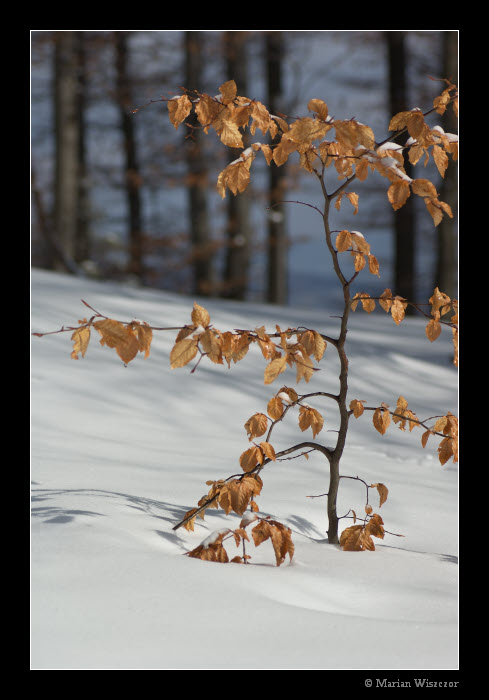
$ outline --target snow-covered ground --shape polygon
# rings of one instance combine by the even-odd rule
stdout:
[[[33,337],[31,361],[31,668],[54,670],[199,670],[458,669],[458,472],[455,464],[439,465],[434,437],[423,450],[420,429],[403,432],[393,426],[381,437],[372,426],[371,413],[352,421],[341,473],[388,485],[390,496],[379,512],[388,531],[405,535],[375,540],[376,552],[345,552],[326,543],[325,498],[307,498],[328,491],[328,465],[320,455],[269,464],[262,473],[264,487],[258,502],[261,510],[292,528],[296,555],[277,568],[271,543],[248,547],[252,565],[207,563],[183,556],[216,529],[238,526],[239,518],[211,508],[191,532],[172,528],[207,491],[206,482],[240,472],[238,457],[249,445],[243,423],[256,412],[265,412],[268,401],[283,384],[294,385],[294,373],[289,369],[269,387],[263,384],[264,359],[248,357],[230,369],[203,361],[192,375],[189,367],[171,371],[168,358],[176,332],[156,332],[149,359],[139,356],[125,368],[113,350],[101,346],[94,334],[85,359],[71,360],[70,333]],[[407,319],[399,327],[380,309],[370,315],[358,309],[352,316],[348,338],[351,398],[394,405],[401,394],[420,419],[457,410],[457,373],[451,362],[451,340],[448,332],[431,345],[425,336],[423,319]],[[101,283],[35,270],[32,274],[32,332],[52,331],[90,315],[81,298],[104,314],[125,321],[136,318],[157,326],[179,326],[189,321],[194,300],[171,294]],[[269,328],[305,325],[334,336],[338,322],[328,309],[283,308],[200,299],[221,331],[264,325]],[[335,391],[339,367],[330,347],[308,386],[301,381],[299,391]],[[364,489],[361,483],[346,478],[340,484],[339,513],[364,510]],[[277,426],[272,442],[277,451],[308,438],[290,419]],[[314,398],[308,402],[324,414],[325,425],[318,438],[333,445],[336,420],[333,404]],[[226,543],[230,558],[241,551]],[[344,519],[340,529],[353,523]]]

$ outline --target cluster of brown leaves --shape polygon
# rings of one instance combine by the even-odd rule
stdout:
[[[270,539],[273,547],[276,559],[276,565],[279,566],[285,561],[287,554],[292,561],[294,550],[294,545],[291,536],[291,530],[278,521],[269,519],[260,519],[260,522],[253,528],[252,533],[255,546],[259,546],[262,543]]]
[[[403,297],[397,296],[393,297],[391,290],[386,288],[382,294],[377,298],[371,297],[368,293],[362,292],[356,293],[352,300],[351,307],[354,312],[360,301],[365,312],[370,313],[376,308],[375,299],[378,299],[380,306],[388,313],[390,312],[393,319],[398,326],[403,321],[408,303]]]
[[[256,141],[218,175],[217,189],[224,199],[227,188],[235,195],[245,190],[250,181],[250,169],[257,152],[263,152],[268,166],[272,161],[279,166],[283,165],[292,153],[298,153],[301,167],[311,173],[318,173],[333,164],[339,179],[355,176],[362,182],[370,171],[377,171],[391,182],[387,195],[394,209],[402,207],[412,192],[422,197],[437,226],[445,214],[453,216],[448,204],[440,201],[434,185],[425,178],[411,179],[405,173],[402,149],[377,148],[373,131],[370,127],[354,119],[342,120],[331,117],[326,103],[320,99],[311,99],[307,109],[315,115],[295,119],[290,125],[282,116],[272,115],[261,102],[237,95],[236,83],[231,79],[219,87],[220,94],[214,97],[198,93],[191,99],[187,93],[167,101],[170,120],[177,130],[193,110],[206,134],[212,127],[224,145],[236,148],[244,148],[242,130],[248,128],[253,136],[258,128],[264,135],[269,133],[272,140],[280,135],[280,140],[272,147]],[[425,166],[431,147],[433,159],[443,177],[449,160],[448,154],[457,159],[457,142],[451,139],[438,127],[430,128],[426,123],[422,111],[416,109],[399,113],[393,117],[389,125],[389,131],[401,132],[407,130],[411,138],[408,157],[415,164],[425,153]],[[448,82],[448,86],[434,102],[434,108],[441,114],[450,102],[455,103],[453,92],[457,88]],[[347,197],[358,210],[358,197],[352,192]],[[336,140],[330,141],[323,139],[333,129]],[[337,198],[336,207],[341,205],[342,191]]]
[[[324,422],[322,414],[316,409],[304,402],[300,404],[298,395],[295,390],[284,386],[268,401],[267,412],[271,420],[270,426],[269,419],[264,413],[258,412],[249,418],[244,425],[249,440],[263,436],[277,422],[281,420],[287,407],[299,404],[299,427],[303,432],[311,427],[314,438],[322,430]],[[275,451],[271,444],[265,441],[246,450],[240,457],[240,464],[244,471],[249,471],[264,463],[265,459],[276,461]]]
[[[433,102],[433,106],[438,114],[443,115],[445,112],[449,104],[452,104],[455,114],[458,118],[458,93],[457,86],[447,79],[443,79],[447,86],[442,93],[442,94],[434,98]]]
[[[275,451],[273,447],[270,443],[263,441],[258,445],[254,444],[253,446],[242,453],[239,459],[240,467],[246,472],[250,472],[254,470],[259,466],[263,465],[266,459],[273,461],[276,461]]]
[[[424,165],[426,166],[429,159],[429,149],[432,148],[432,156],[440,175],[444,177],[448,162],[447,154],[451,154],[455,161],[458,157],[458,140],[452,135],[448,135],[439,127],[429,129],[420,110],[414,110],[400,112],[392,118],[389,127],[391,131],[407,130],[410,136],[408,156],[411,163],[415,166],[424,154],[425,158]],[[458,101],[457,86],[447,81],[447,86],[442,93],[433,100],[433,107],[438,114],[444,114],[449,104],[451,104],[458,118]]]
[[[394,210],[401,208],[406,202],[412,191],[415,194],[422,197],[429,213],[432,217],[435,226],[439,225],[443,218],[444,212],[453,219],[453,213],[449,204],[440,200],[435,186],[427,178],[418,178],[410,180],[400,179],[392,183],[388,190],[387,196]]]
[[[294,546],[291,536],[291,530],[278,521],[267,518],[260,518],[255,514],[242,519],[239,528],[232,530],[225,530],[212,535],[186,555],[192,558],[223,563],[246,563],[251,557],[245,553],[244,543],[250,541],[245,528],[254,521],[259,520],[252,530],[253,543],[257,547],[270,538],[273,548],[277,567],[285,561],[287,554],[292,561],[294,550]],[[233,538],[237,547],[241,544],[243,545],[243,555],[234,557],[230,560],[223,544],[223,539],[227,536]]]
[[[374,513],[369,516],[363,524],[355,524],[347,528],[341,533],[340,540],[340,545],[343,550],[348,551],[363,551],[367,550],[374,551],[375,547],[372,536],[382,539],[384,538],[384,524],[380,515]]]
[[[395,211],[403,206],[412,193],[423,198],[428,211],[433,219],[435,226],[439,224],[443,217],[444,213],[453,219],[453,214],[450,207],[447,203],[440,201],[435,186],[426,178],[410,178],[405,171],[403,149],[394,143],[388,143],[374,150],[356,149],[355,154],[359,161],[355,171],[356,177],[361,181],[365,180],[369,171],[376,171],[391,183],[387,191],[387,198]],[[388,127],[394,131],[402,131],[406,128],[414,133],[419,133],[416,129],[411,128],[413,123],[419,124],[421,120],[424,129],[429,132],[429,144],[435,147],[434,158],[443,177],[448,163],[448,157],[445,151],[436,143],[442,141],[442,135],[438,128],[430,129],[424,120],[423,114],[417,109],[410,112],[402,112],[395,116]],[[408,157],[412,163],[419,148],[423,149],[416,140],[409,150]],[[457,153],[450,141],[449,151],[455,159]],[[448,139],[445,135],[443,143],[449,145]]]
[[[312,357],[319,363],[326,348],[326,342],[317,331],[289,329],[283,332],[277,324],[274,336],[267,334],[263,326],[252,331],[222,332],[210,325],[210,317],[206,309],[196,303],[192,312],[192,324],[184,327],[180,330],[170,354],[171,368],[183,367],[193,360],[199,350],[214,363],[223,364],[225,360],[229,367],[232,362],[236,363],[244,358],[253,342],[259,346],[263,356],[269,363],[265,369],[264,378],[265,384],[271,384],[288,366],[296,368],[296,381],[303,379],[308,383],[315,370]]]
[[[374,551],[375,547],[372,539],[372,535],[383,540],[384,536],[383,521],[379,514],[373,513],[373,507],[367,503],[365,507],[366,518],[361,525],[355,524],[357,519],[355,511],[352,511],[354,525],[344,530],[340,537],[340,546],[346,551],[363,551],[367,550]],[[379,508],[386,502],[388,495],[388,488],[382,483],[376,483],[371,485],[367,488],[377,489],[379,496]]]
[[[458,301],[439,291],[437,287],[429,301],[431,305],[431,314],[432,318],[428,323],[426,327],[426,334],[431,343],[438,338],[441,332],[441,327],[440,318],[447,314],[452,314],[449,318],[450,325],[452,329],[452,333],[454,350],[454,357],[453,364],[458,365]]]
[[[439,461],[443,465],[452,457],[454,462],[458,462],[458,420],[450,411],[444,416],[438,418],[432,427],[427,428],[408,407],[408,403],[403,396],[399,396],[395,410],[390,412],[388,404],[383,403],[373,411],[373,424],[375,428],[381,435],[385,434],[392,420],[403,432],[408,425],[410,433],[415,427],[426,427],[421,439],[422,446],[425,448],[430,435],[443,436],[438,448]],[[349,407],[356,419],[364,413],[364,401],[355,399],[350,402]]]
[[[359,272],[365,267],[368,261],[369,273],[380,276],[379,268],[379,264],[375,256],[370,253],[370,246],[365,239],[363,235],[355,231],[342,230],[337,234],[335,246],[339,253],[349,250],[354,258],[354,266],[356,271]]]
[[[458,365],[458,301],[441,292],[436,287],[433,294],[429,301],[431,308],[431,317],[425,329],[427,338],[432,342],[438,338],[442,330],[441,317],[447,315],[448,319],[446,323],[452,328],[454,355],[453,365]],[[379,301],[380,306],[390,315],[398,326],[405,317],[405,311],[408,305],[408,301],[402,297],[398,296],[393,297],[390,289],[386,289],[379,297],[372,297],[366,292],[355,293],[350,307],[355,311],[359,302],[367,313],[371,313],[376,308],[375,299]]]
[[[321,413],[315,409],[307,405],[301,405],[299,412],[299,427],[303,432],[309,428],[311,428],[314,439],[321,430],[322,430],[324,421]]]
[[[458,157],[458,138],[452,134],[446,134],[440,126],[429,127],[420,109],[414,109],[409,111],[402,111],[392,117],[389,126],[389,131],[398,132],[408,131],[410,138],[406,147],[410,163],[414,165],[425,155],[424,166],[428,163],[430,156],[429,150],[440,175],[444,178],[450,155],[456,161]],[[432,217],[436,227],[446,214],[453,219],[452,210],[447,203],[440,201],[435,186],[425,178],[410,179],[406,174],[404,167],[404,156],[399,149],[392,150],[384,149],[379,160],[372,156],[372,151],[367,158],[371,170],[377,170],[391,181],[387,196],[394,210],[401,208],[407,200],[411,192],[423,198],[428,211]],[[433,107],[437,113],[443,114],[450,102],[458,115],[458,102],[456,86],[447,81],[447,86],[440,96],[434,98]],[[367,165],[363,163],[357,169],[357,177],[362,180],[366,177]],[[392,159],[398,160],[393,166]],[[390,163],[386,169],[385,163]]]
[[[222,563],[228,563],[229,560],[227,552],[222,543],[225,536],[230,533],[235,534],[235,538],[238,538],[237,547],[241,540],[241,536],[237,530],[235,533],[227,529],[217,535],[213,541],[205,541],[191,551],[186,553],[186,556],[206,561],[210,561]],[[246,533],[243,531],[245,536],[247,537]]]
[[[207,485],[211,487],[208,493],[199,500],[198,507],[190,510],[184,515],[185,522],[183,526],[187,531],[193,531],[196,517],[204,518],[206,508],[222,508],[227,515],[232,511],[242,516],[248,507],[254,512],[259,511],[255,499],[261,492],[263,483],[259,475],[246,473],[242,477],[228,480],[208,481]]]
[[[283,386],[276,395],[272,397],[268,403],[267,408],[267,412],[273,421],[277,421],[283,416],[285,408],[284,403],[289,406],[297,402],[299,399],[297,392],[292,388]]]
[[[453,457],[453,462],[458,462],[458,419],[450,411],[444,416],[440,417],[436,422],[433,427],[425,432],[422,437],[422,444],[424,448],[431,434],[439,434],[440,432],[445,436],[440,443],[438,447],[438,452],[440,463],[444,464]]]
[[[80,326],[75,329],[71,337],[73,342],[72,359],[78,359],[80,353],[84,357],[88,347],[91,336],[91,327],[95,328],[101,335],[100,344],[114,349],[125,364],[129,363],[139,352],[144,352],[145,358],[149,357],[152,338],[152,330],[148,324],[135,321],[124,323],[111,319],[106,319],[95,321],[79,320]]]

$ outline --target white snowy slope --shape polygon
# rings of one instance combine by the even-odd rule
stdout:
[[[239,518],[211,508],[190,532],[171,529],[208,490],[205,482],[239,473],[239,455],[250,446],[243,425],[255,412],[266,412],[267,403],[283,384],[294,386],[295,373],[289,369],[269,387],[263,384],[264,359],[252,353],[232,369],[202,361],[192,375],[191,366],[171,371],[168,357],[177,332],[155,332],[149,359],[140,355],[125,368],[113,349],[102,347],[94,333],[85,359],[71,360],[70,332],[31,338],[31,669],[186,670],[211,669],[316,670],[339,669],[458,669],[458,472],[455,464],[439,465],[434,437],[423,450],[420,429],[403,432],[393,425],[383,437],[373,427],[370,413],[352,421],[341,473],[388,485],[389,498],[379,511],[390,534],[375,542],[376,552],[345,552],[326,543],[326,501],[318,496],[328,489],[327,463],[320,455],[273,463],[264,468],[260,510],[292,528],[296,555],[277,568],[270,541],[249,549],[251,565],[208,563],[182,556],[216,530],[237,526]],[[425,336],[423,319],[406,319],[399,327],[380,309],[369,315],[359,309],[352,315],[348,340],[350,363],[350,395],[372,406],[384,401],[393,406],[402,394],[420,419],[457,411],[457,373],[451,362],[451,338],[447,332],[432,345]],[[156,326],[179,326],[189,321],[194,299],[34,270],[32,274],[32,332],[54,331],[90,315],[81,298],[103,314],[124,321],[139,319]],[[218,329],[307,326],[333,336],[339,324],[328,309],[279,308],[201,299]],[[330,347],[310,383],[298,385],[301,392],[337,390],[338,365]],[[346,478],[340,484],[338,513],[363,512],[365,493],[362,483]],[[300,432],[294,415],[275,429],[272,442],[277,451],[313,436]],[[333,403],[314,397],[307,402],[324,414],[325,426],[317,439],[333,445],[336,417]],[[230,558],[240,553],[233,542],[225,542]],[[344,518],[341,530],[353,523]]]

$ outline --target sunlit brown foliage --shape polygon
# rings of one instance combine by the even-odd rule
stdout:
[[[255,547],[270,539],[278,566],[295,554],[290,529],[273,518],[260,516],[257,501],[263,486],[261,471],[271,462],[280,462],[318,450],[329,460],[330,482],[328,494],[329,540],[348,551],[376,550],[372,538],[384,539],[384,522],[368,502],[369,489],[377,489],[380,509],[390,493],[384,483],[367,484],[361,478],[341,475],[338,469],[351,416],[359,420],[371,411],[374,429],[383,436],[393,424],[403,432],[423,428],[421,444],[424,449],[432,435],[438,439],[437,451],[440,464],[458,460],[458,419],[449,411],[440,416],[419,419],[401,395],[392,409],[386,402],[369,407],[365,399],[347,398],[348,363],[345,346],[349,312],[360,307],[370,315],[376,308],[376,301],[398,326],[404,321],[408,304],[426,317],[426,338],[434,343],[446,326],[453,336],[454,364],[458,365],[458,302],[436,288],[426,305],[396,296],[388,288],[376,298],[362,291],[350,296],[350,286],[363,270],[380,277],[380,265],[363,233],[341,229],[333,238],[327,218],[331,202],[339,211],[344,197],[358,212],[359,195],[347,189],[355,179],[361,183],[374,172],[386,180],[386,197],[396,212],[412,194],[421,197],[436,227],[444,216],[454,216],[448,204],[441,201],[434,185],[427,178],[409,178],[404,167],[406,156],[412,164],[432,158],[442,178],[451,160],[457,160],[459,139],[436,126],[430,127],[425,118],[431,113],[441,114],[449,107],[457,109],[457,88],[449,80],[426,115],[416,108],[393,116],[389,125],[392,136],[378,144],[370,127],[354,119],[338,119],[330,115],[328,105],[321,99],[311,99],[307,106],[311,115],[290,119],[283,115],[272,115],[261,102],[238,95],[237,87],[232,79],[221,85],[217,96],[185,91],[167,101],[170,121],[177,130],[194,110],[199,125],[206,134],[213,130],[224,146],[242,148],[245,129],[254,137],[258,131],[276,140],[273,147],[256,140],[219,174],[216,186],[221,197],[240,194],[249,186],[254,159],[261,154],[268,166],[281,166],[294,154],[303,170],[318,179],[325,202],[323,217],[327,244],[334,269],[344,293],[345,302],[340,333],[335,339],[309,327],[218,330],[206,309],[195,301],[188,322],[179,327],[170,355],[170,368],[177,369],[192,365],[192,373],[204,358],[215,364],[230,366],[253,354],[253,362],[260,354],[265,363],[263,378],[265,385],[272,385],[284,372],[292,370],[296,384],[309,382],[330,346],[340,359],[339,392],[301,393],[285,385],[270,397],[266,407],[250,416],[243,425],[249,443],[236,460],[241,472],[220,480],[207,481],[208,491],[175,527],[193,531],[197,518],[204,519],[207,508],[219,508],[242,517],[239,528],[214,532],[187,555],[205,561],[247,563],[251,556],[245,552],[246,528],[255,521],[251,536]],[[149,356],[154,330],[170,330],[135,321],[125,322],[107,318],[84,302],[95,313],[63,331],[72,331],[72,359],[86,356],[93,328],[98,332],[101,344],[113,349],[126,365],[140,353]],[[336,493],[341,477],[362,481],[366,489],[365,517],[358,525],[356,511],[348,511],[355,523],[337,536]],[[325,424],[324,413],[307,403],[307,399],[327,400],[335,404],[341,418],[336,447],[329,447],[316,441]],[[272,433],[288,417],[295,415],[300,430],[313,438],[278,452],[273,446]],[[349,280],[341,270],[342,255],[350,253],[355,271]],[[244,552],[230,560],[223,543],[231,538]],[[335,172],[336,185],[328,192],[324,175],[330,169]],[[410,137],[403,148],[392,140],[405,131]],[[248,353],[253,346],[259,353]]]

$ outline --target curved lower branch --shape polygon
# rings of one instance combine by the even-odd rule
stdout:
[[[317,443],[306,441],[276,453],[275,457],[279,458],[304,448],[308,448],[322,452],[330,462],[333,450]],[[194,509],[171,529],[175,531],[206,509],[219,498],[221,492],[219,489],[212,497],[207,500],[199,507]],[[258,474],[266,465],[273,460],[266,458],[262,464],[249,471],[242,474],[229,476],[225,481],[238,477],[243,478],[250,473],[254,473]]]

